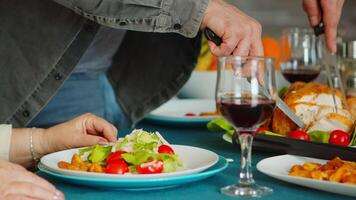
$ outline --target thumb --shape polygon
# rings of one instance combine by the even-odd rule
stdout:
[[[83,137],[79,139],[77,143],[75,148],[80,147],[91,146],[97,144],[104,145],[109,144],[108,140],[103,137],[92,135],[83,135]]]

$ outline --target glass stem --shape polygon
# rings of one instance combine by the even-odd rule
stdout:
[[[249,134],[245,134],[241,133],[240,135],[239,133],[239,138],[241,150],[241,164],[239,184],[241,185],[248,186],[252,185],[255,183],[253,179],[251,164],[251,154],[253,138],[253,135]]]

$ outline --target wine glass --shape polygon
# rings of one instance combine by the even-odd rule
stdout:
[[[274,63],[272,58],[254,57],[248,57],[230,56],[228,57],[220,57],[218,64],[218,77],[216,91],[216,100],[217,108],[225,119],[229,121],[235,128],[241,148],[241,168],[238,183],[221,188],[222,193],[230,196],[259,197],[273,193],[271,188],[256,185],[252,175],[251,164],[251,153],[253,137],[256,129],[269,120],[272,115],[275,105],[276,89],[275,85]]]
[[[313,29],[303,28],[287,28],[282,31],[281,42],[281,71],[284,77],[291,83],[298,81],[309,82],[317,78],[321,70],[322,63],[323,47],[322,40],[314,34]]]

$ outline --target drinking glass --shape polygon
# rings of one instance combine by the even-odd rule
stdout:
[[[252,173],[251,162],[251,153],[253,138],[256,129],[268,121],[272,115],[275,105],[276,89],[275,85],[274,62],[272,58],[254,57],[248,57],[230,56],[219,58],[218,67],[218,77],[216,91],[216,100],[217,108],[225,119],[231,123],[235,127],[237,137],[232,140],[239,140],[241,151],[241,166],[238,183],[221,188],[222,193],[230,196],[259,197],[267,195],[272,193],[272,189],[255,184]]]
[[[281,42],[281,71],[284,77],[291,83],[298,81],[309,82],[317,78],[321,70],[323,53],[323,43],[321,39],[315,35],[312,29],[304,28],[287,28],[282,31]]]

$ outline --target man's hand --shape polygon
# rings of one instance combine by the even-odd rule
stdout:
[[[56,200],[60,200],[64,199],[63,193],[58,190],[51,184],[45,180],[30,172],[26,170],[22,167],[5,161],[0,161],[0,199],[5,200],[25,199],[38,200],[47,200],[51,199]]]
[[[250,17],[238,9],[234,6],[227,3],[222,0],[210,0],[209,4],[204,16],[203,21],[201,25],[201,29],[207,28],[211,29],[214,33],[222,39],[222,43],[220,46],[216,46],[213,42],[209,41],[209,47],[212,53],[217,56],[225,56],[233,54],[234,55],[245,56],[249,55],[254,56],[263,56],[263,48],[261,40],[261,35],[262,29],[260,24],[254,19]]]
[[[115,127],[105,120],[92,114],[84,114],[67,122],[57,125],[45,130],[42,138],[38,138],[40,142],[40,146],[43,150],[39,149],[40,153],[45,154],[57,151],[73,148],[83,147],[92,145],[97,144],[107,144],[111,142],[115,142],[117,138],[117,130]]]
[[[303,0],[303,7],[308,16],[311,26],[317,26],[322,21],[325,27],[325,34],[327,46],[331,53],[336,53],[336,42],[337,28],[340,18],[344,1],[345,0]]]

